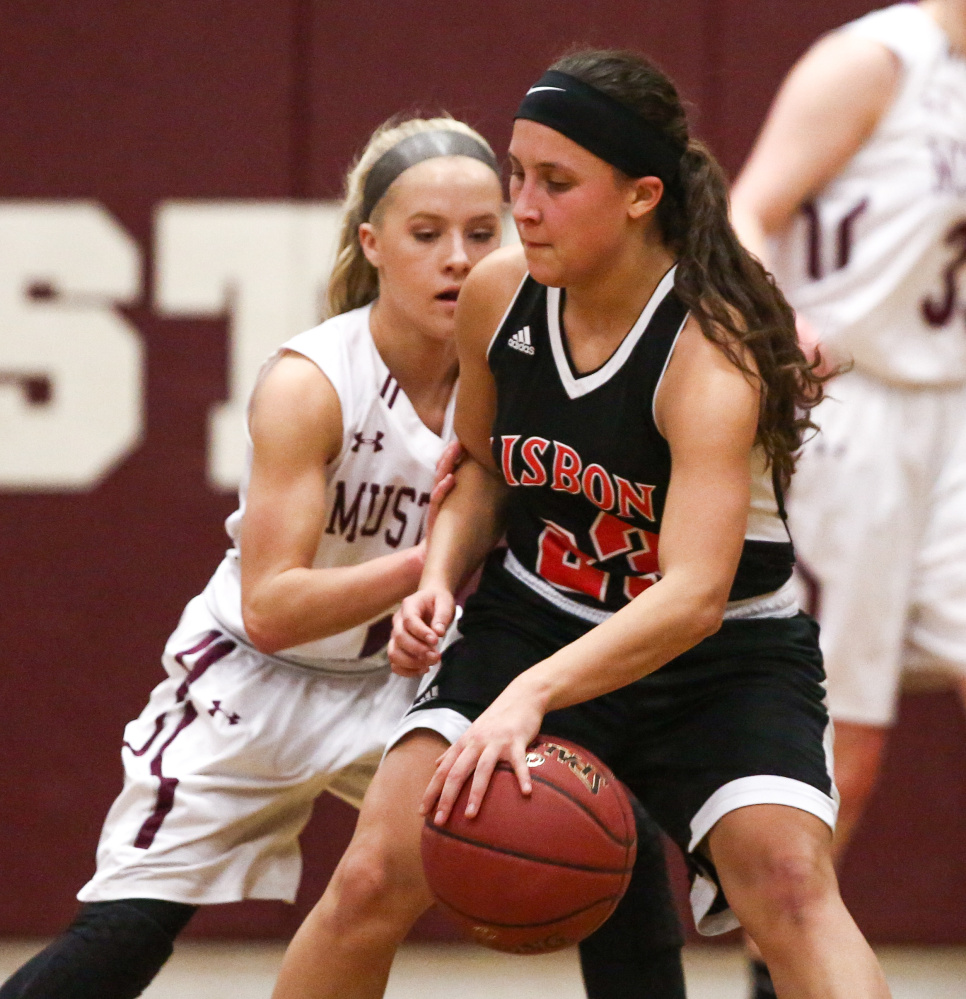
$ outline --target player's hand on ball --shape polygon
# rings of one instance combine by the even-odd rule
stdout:
[[[436,809],[433,820],[436,825],[445,823],[466,780],[473,776],[465,814],[470,819],[478,813],[494,770],[501,760],[508,762],[515,773],[522,793],[528,796],[532,789],[529,768],[526,761],[527,748],[539,732],[544,715],[531,698],[524,696],[511,684],[449,749],[441,756],[421,804],[420,811],[425,815]]]
[[[437,648],[440,639],[446,632],[455,615],[455,601],[452,593],[445,589],[429,587],[418,591],[405,599],[393,617],[393,630],[388,649],[389,658],[394,672],[404,676],[416,676],[425,674],[440,658]]]

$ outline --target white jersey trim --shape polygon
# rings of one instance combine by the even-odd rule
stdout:
[[[662,383],[680,336],[690,316],[690,311],[685,316],[673,339],[669,350],[660,374],[656,383],[651,403],[652,420],[659,434],[664,437],[663,433],[661,433],[657,418],[656,409],[656,400],[658,392]]]
[[[557,608],[595,625],[602,623],[611,617],[613,612],[589,607],[567,597],[546,581],[528,570],[516,557],[511,550],[507,549],[504,561],[504,567],[509,573]]]
[[[768,594],[755,596],[741,600],[731,601],[727,604],[722,620],[734,620],[795,617],[801,609],[797,598],[797,587],[791,576],[781,588]]]
[[[579,377],[574,375],[566,355],[560,323],[560,288],[547,287],[547,320],[551,346],[559,376],[570,399],[578,398],[596,389],[608,381],[624,364],[643,334],[657,309],[673,288],[676,263],[668,271],[661,280],[635,323],[618,348],[604,364],[595,371]]]

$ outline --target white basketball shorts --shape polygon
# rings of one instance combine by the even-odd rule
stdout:
[[[813,413],[822,432],[805,445],[790,495],[789,510],[792,533],[802,565],[818,582],[821,641],[829,682],[829,705],[833,719],[885,727],[894,721],[902,670],[926,669],[948,673],[951,678],[966,676],[966,388],[913,388],[890,385],[855,371],[836,378],[827,388],[828,397]]]
[[[107,817],[98,847],[96,874],[77,896],[85,903],[140,896],[193,904],[223,903],[249,898],[294,900],[302,870],[298,837],[309,818],[315,797],[327,790],[358,807],[389,737],[413,699],[418,682],[384,671],[362,675],[340,674],[287,665],[264,656],[223,633],[199,597],[190,602],[162,657],[168,677],[156,687],[140,717],[126,726],[122,754],[126,782]]]

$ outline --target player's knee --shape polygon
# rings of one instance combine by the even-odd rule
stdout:
[[[341,913],[351,919],[362,919],[408,913],[413,909],[428,904],[425,884],[422,878],[418,855],[414,858],[406,857],[386,838],[366,837],[353,843],[342,859],[333,880],[333,886]]]
[[[729,899],[747,914],[743,920],[758,943],[773,931],[802,928],[821,911],[830,898],[838,894],[835,876],[825,851],[819,850],[809,843],[771,844],[749,853],[733,887],[729,886]]]

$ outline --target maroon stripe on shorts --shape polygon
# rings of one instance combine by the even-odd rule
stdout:
[[[131,751],[133,755],[139,757],[146,753],[162,730],[168,713],[164,712],[155,719],[155,728],[153,733],[144,745],[140,750],[135,749],[130,743],[124,741],[122,745]]]
[[[141,749],[135,749],[128,741],[123,742],[123,746],[130,750],[136,756],[142,756],[149,750],[163,729],[167,716],[167,711],[156,717],[154,724],[155,730]],[[205,634],[201,641],[191,648],[176,654],[174,658],[185,670],[190,670],[184,661],[184,657],[198,652],[210,645],[221,633],[215,629]],[[186,692],[179,688],[177,699],[179,703],[183,700]]]
[[[187,696],[189,685],[197,680],[206,672],[209,667],[229,653],[236,647],[236,643],[230,639],[225,639],[211,646],[199,657],[178,689],[177,694],[177,701],[181,702]]]
[[[160,747],[150,763],[150,772],[159,779],[159,787],[154,808],[141,827],[134,842],[136,848],[146,849],[150,847],[165,818],[173,807],[175,791],[179,783],[177,778],[165,777],[162,770],[164,752],[179,734],[198,717],[197,710],[190,701],[184,704],[183,714],[176,728]],[[202,641],[192,648],[176,655],[175,659],[185,668],[184,657],[205,649],[177,690],[176,699],[178,703],[184,702],[188,694],[190,684],[200,678],[211,666],[237,647],[235,642],[225,638],[212,644],[221,633],[214,631],[208,633]],[[166,713],[158,718],[155,723],[156,729],[150,740],[137,755],[143,755],[159,733],[166,717]]]
[[[164,751],[180,733],[196,719],[198,713],[190,702],[186,705],[182,718],[172,734],[163,744],[151,762],[150,768],[153,775],[159,778],[160,783],[154,809],[142,825],[134,843],[135,848],[146,849],[151,845],[158,830],[173,806],[175,789],[180,781],[176,778],[163,776],[161,768]]]
[[[216,630],[211,630],[205,634],[199,642],[191,648],[178,653],[173,657],[183,668],[188,669],[184,662],[184,657],[197,653],[212,643],[221,633]]]

